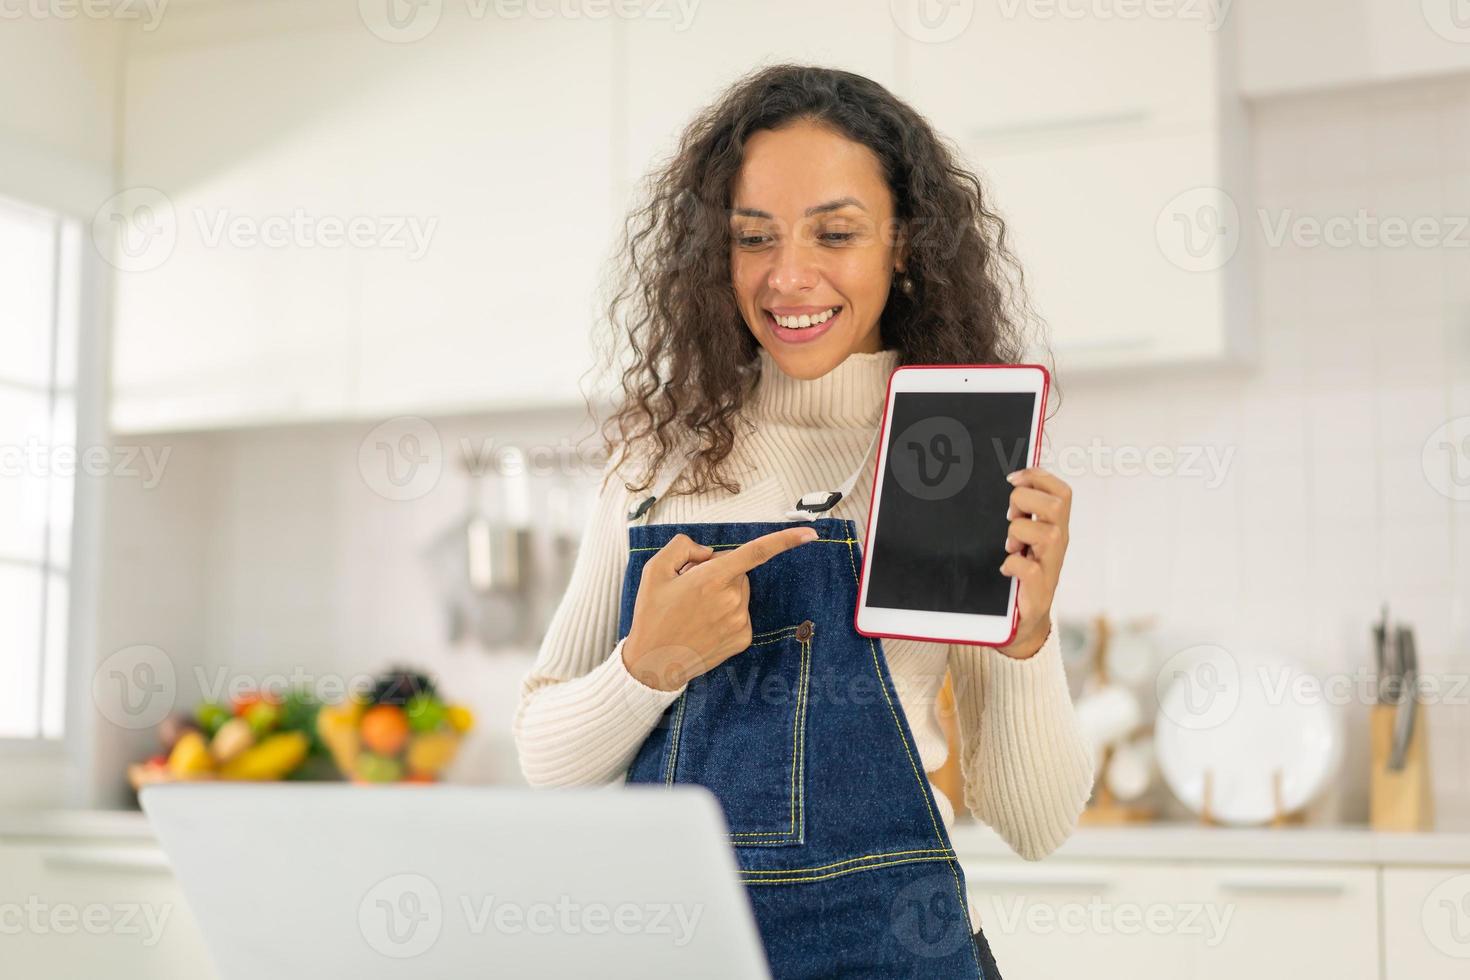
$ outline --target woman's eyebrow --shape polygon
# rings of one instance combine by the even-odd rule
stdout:
[[[847,206],[855,206],[863,210],[867,210],[858,199],[849,196],[830,201],[807,208],[804,214],[809,217],[821,213],[825,213],[837,210]],[[740,207],[732,209],[732,215],[766,219],[772,219],[773,215],[760,209]]]

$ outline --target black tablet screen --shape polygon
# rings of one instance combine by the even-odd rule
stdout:
[[[882,475],[881,506],[869,547],[872,553],[866,601],[867,606],[986,615],[1006,615],[1011,579],[998,571],[1006,556],[1007,510],[1012,489],[1005,474],[1029,466],[1029,434],[1037,394],[1029,392],[901,392],[896,394],[888,434],[887,463]]]

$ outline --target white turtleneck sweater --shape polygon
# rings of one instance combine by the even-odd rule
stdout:
[[[1022,661],[985,647],[884,638],[883,648],[925,771],[936,771],[947,759],[948,745],[936,713],[937,696],[948,668],[958,711],[966,805],[1025,859],[1041,859],[1068,838],[1090,794],[1094,777],[1092,756],[1075,721],[1053,617],[1052,633],[1035,655]],[[618,473],[607,479],[590,516],[566,593],[554,615],[533,667],[524,679],[513,727],[523,773],[536,786],[601,784],[622,778],[636,751],[680,689],[663,691],[645,686],[627,671],[617,635],[622,581],[628,553],[627,514],[644,494],[628,493]],[[755,428],[739,427],[731,474],[742,487],[737,495],[716,488],[698,495],[678,494],[660,498],[648,520],[659,523],[780,521],[803,493],[836,488],[858,465],[881,418],[888,378],[897,364],[896,350],[851,354],[830,373],[808,381],[786,376],[763,348],[758,351],[760,381],[742,411]],[[825,516],[852,519],[865,534],[873,486],[864,479]],[[955,818],[947,796],[934,790],[948,827]]]

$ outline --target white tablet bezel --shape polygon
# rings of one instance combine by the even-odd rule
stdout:
[[[866,597],[882,491],[881,473],[886,472],[890,426],[896,394],[914,392],[1028,392],[1036,394],[1029,436],[1028,466],[1035,466],[1039,460],[1040,440],[1050,379],[1048,370],[1039,364],[981,365],[906,366],[896,369],[890,376],[874,470],[872,501],[862,551],[863,560],[853,626],[860,635],[1002,647],[1013,639],[1019,622],[1018,583],[1013,577],[1005,615],[969,614],[866,606]]]

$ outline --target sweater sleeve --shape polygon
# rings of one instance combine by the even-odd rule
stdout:
[[[567,589],[554,613],[531,669],[523,679],[511,727],[523,775],[532,786],[564,786],[609,783],[621,777],[644,739],[683,689],[663,691],[648,687],[631,675],[624,664],[618,632],[622,578],[626,564],[628,493],[615,473],[601,488],[583,534]]]
[[[991,649],[952,643],[949,657],[961,738],[961,766],[966,806],[1001,836],[1014,851],[1026,860],[1039,860],[1056,849],[1071,834],[1091,793],[1095,776],[1093,757],[1077,722],[1066,678],[1054,616],[1048,637],[1034,656],[1020,661]]]

